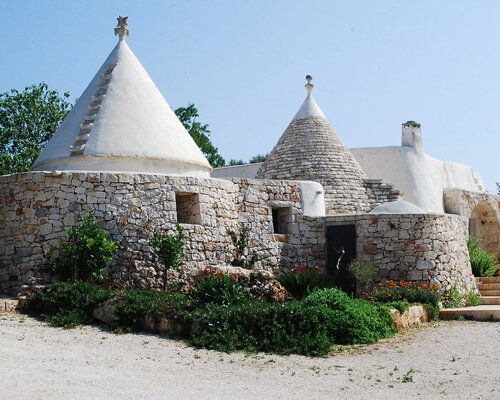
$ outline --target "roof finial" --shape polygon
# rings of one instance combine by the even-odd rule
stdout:
[[[305,79],[306,79],[307,83],[305,86],[306,89],[308,93],[308,95],[310,95],[312,90],[314,86],[315,85],[311,84],[312,77],[311,75],[307,75]]]
[[[128,17],[123,17],[119,16],[117,19],[118,21],[117,28],[114,29],[115,35],[119,35],[119,41],[124,40],[124,35],[129,36],[129,29],[127,29],[128,23],[127,24]]]

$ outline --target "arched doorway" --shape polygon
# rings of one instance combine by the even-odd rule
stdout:
[[[474,235],[480,239],[483,248],[497,255],[497,258],[500,262],[500,221],[493,207],[486,201],[480,201],[472,211],[469,218],[469,234]]]

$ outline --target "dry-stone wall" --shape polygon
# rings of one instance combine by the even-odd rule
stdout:
[[[146,288],[162,286],[160,267],[151,247],[151,237],[155,231],[170,233],[178,220],[177,207],[189,223],[183,223],[187,237],[183,255],[184,270],[183,277],[188,280],[191,273],[205,266],[229,263],[233,256],[233,246],[226,232],[228,228],[237,231],[241,222],[250,223],[251,252],[255,251],[259,258],[256,268],[277,269],[282,261],[282,254],[298,255],[293,250],[288,235],[273,235],[272,207],[282,207],[288,209],[290,232],[298,232],[296,219],[301,216],[300,188],[293,181],[263,181],[240,179],[224,180],[138,174],[88,173],[55,173],[31,172],[0,177],[0,292],[16,293],[22,285],[40,276],[38,269],[46,260],[43,255],[46,250],[54,250],[65,237],[67,229],[77,225],[83,213],[94,213],[100,226],[110,232],[112,238],[118,245],[118,252],[109,267],[113,278],[122,280],[129,286]]]
[[[403,193],[393,187],[395,186],[389,183],[384,183],[382,179],[364,179],[364,185],[368,198],[368,205],[366,210],[367,212],[382,204],[389,202],[401,200],[403,199]]]
[[[482,246],[487,250],[497,255],[497,258],[500,263],[500,196],[482,192],[476,192],[447,187],[444,191],[444,204],[446,212],[461,215],[468,219],[470,233],[480,238]]]
[[[421,214],[391,215],[374,215],[366,214],[356,216],[328,217],[326,223],[333,224],[353,223],[356,225],[358,257],[377,267],[376,276],[373,283],[381,282],[387,280],[402,280],[426,283],[434,283],[444,290],[456,284],[462,293],[467,293],[476,287],[475,280],[472,274],[466,242],[467,238],[465,219],[455,215]]]

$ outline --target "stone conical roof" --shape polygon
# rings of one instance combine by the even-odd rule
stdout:
[[[349,213],[365,211],[367,206],[367,197],[363,181],[366,177],[360,166],[335,131],[313,98],[311,92],[313,86],[308,75],[308,83],[306,87],[308,94],[301,107],[258,172],[256,177],[263,179],[277,179],[308,180],[317,181],[323,185],[325,192],[326,214]]]
[[[64,121],[35,162],[33,170],[69,170],[134,172],[209,177],[212,168],[202,153],[124,40],[124,34],[128,32],[126,25],[119,25],[120,40],[99,70]]]

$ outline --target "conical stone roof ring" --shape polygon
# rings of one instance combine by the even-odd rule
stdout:
[[[362,212],[366,210],[367,197],[363,181],[366,177],[356,160],[337,134],[312,96],[313,85],[311,83],[312,77],[308,75],[306,84],[307,96],[297,113],[257,173],[257,178],[268,179],[312,180],[322,184],[325,191],[326,214],[330,214]]]
[[[125,41],[125,36],[129,35],[127,24],[127,17],[120,17],[114,33],[120,37],[118,42],[75,105],[33,165],[33,170],[57,170],[147,173],[209,177],[212,168],[203,154],[177,117]]]

